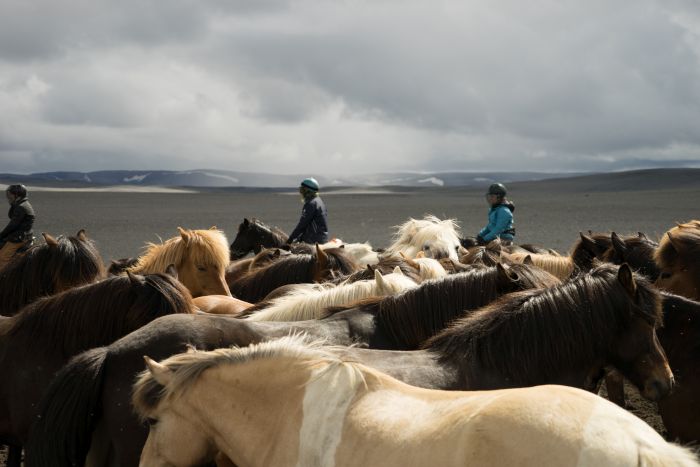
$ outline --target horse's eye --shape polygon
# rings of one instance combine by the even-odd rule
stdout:
[[[663,272],[660,274],[660,278],[662,279],[666,279],[670,278],[672,274],[669,272]]]
[[[147,420],[146,420],[149,426],[155,426],[157,424],[158,420],[154,418],[147,418]]]
[[[423,248],[424,251],[426,251],[430,249],[430,246],[428,245],[424,245]]]
[[[202,266],[197,266],[198,271],[205,272],[207,270],[206,267]]]

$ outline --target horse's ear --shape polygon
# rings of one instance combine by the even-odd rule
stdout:
[[[510,267],[508,265],[501,263],[497,263],[496,265],[498,277],[507,281],[517,280],[517,275],[513,275],[512,271],[510,271]]]
[[[183,242],[186,244],[188,243],[190,239],[190,235],[189,231],[182,228],[183,227],[179,227],[177,228],[181,236]]]
[[[126,273],[132,285],[140,285],[142,282],[137,275],[133,273],[129,270],[127,268]]]
[[[187,344],[186,347],[186,353],[196,353],[198,352],[195,346],[191,344]]]
[[[85,229],[80,229],[76,235],[76,238],[82,242],[86,242],[88,240]]]
[[[272,256],[275,257],[279,257],[281,255],[281,251],[280,248],[276,248],[275,251],[274,251]]]
[[[51,247],[56,247],[58,246],[58,242],[54,237],[47,233],[43,232],[42,235],[44,237],[46,244],[50,246]]]
[[[378,288],[382,289],[386,289],[387,287],[386,283],[381,273],[377,268],[374,272],[375,272],[375,280],[378,287]]]
[[[244,226],[248,226],[250,223],[250,221],[246,218],[244,218],[243,224]]]
[[[210,227],[209,230],[218,230],[217,226],[215,225],[214,225]]]
[[[154,379],[162,386],[166,386],[172,381],[173,377],[173,372],[167,367],[151,359],[147,356],[143,356],[148,370],[151,374]]]
[[[534,266],[534,263],[531,255],[528,254],[524,259],[523,262],[523,264],[531,266]]]
[[[620,267],[618,271],[618,279],[625,289],[630,297],[634,298],[636,293],[637,286],[633,276],[632,271],[627,263],[623,263]]]
[[[178,273],[176,268],[174,264],[169,264],[165,270],[165,274],[166,274],[174,278],[174,279],[178,279]]]
[[[345,244],[344,243],[339,246],[336,248],[340,248],[344,249],[345,248]]]
[[[674,242],[676,242],[675,241],[670,232],[667,232],[667,234],[669,242],[670,247],[677,253],[680,251],[679,249]]]
[[[605,249],[600,245],[590,236],[585,235],[580,232],[581,241],[584,247],[591,252],[596,256],[602,255]]]
[[[638,232],[638,237],[643,240],[647,240],[647,241],[649,240],[647,236],[642,232]]]
[[[615,232],[611,232],[611,239],[613,247],[618,254],[625,258],[627,251],[627,247],[622,239]]]
[[[328,261],[328,256],[318,243],[316,245],[317,261],[325,267]]]
[[[374,267],[372,265],[368,264],[366,266],[367,270],[371,271],[369,272],[375,271]]]
[[[420,270],[420,264],[412,259],[408,258],[403,252],[399,252],[405,262],[411,267],[417,270]]]
[[[398,275],[402,275],[403,277],[403,273],[400,267],[396,265],[392,272],[393,273]]]

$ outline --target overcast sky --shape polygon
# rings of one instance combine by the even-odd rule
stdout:
[[[700,166],[700,3],[696,0],[366,0],[0,0],[0,172],[24,173],[59,170],[172,169],[208,168],[266,172],[335,174],[406,170],[538,170],[555,171],[614,170],[655,166]]]

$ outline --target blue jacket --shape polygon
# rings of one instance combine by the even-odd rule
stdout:
[[[318,243],[320,244],[328,242],[328,230],[327,213],[326,208],[322,200],[318,195],[306,200],[303,207],[301,217],[298,224],[290,235],[288,241],[290,243],[297,241],[303,242],[311,244]]]
[[[478,235],[483,238],[484,241],[488,242],[498,238],[511,241],[514,239],[514,231],[513,227],[514,223],[512,210],[514,210],[514,206],[505,203],[496,205],[491,207],[488,214],[489,224],[481,230]]]

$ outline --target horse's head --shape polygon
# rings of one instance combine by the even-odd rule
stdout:
[[[156,467],[160,466],[165,467],[203,465],[213,460],[218,450],[198,424],[194,423],[187,415],[187,411],[182,409],[174,410],[172,406],[177,404],[177,400],[171,397],[161,397],[149,393],[164,391],[171,383],[174,378],[174,372],[169,368],[150,359],[145,357],[147,367],[152,379],[148,383],[148,387],[141,389],[142,398],[146,399],[145,392],[150,400],[135,400],[134,405],[141,418],[148,422],[149,428],[149,434],[140,456],[140,465]]]
[[[358,266],[345,252],[344,248],[335,248],[323,249],[317,243],[316,248],[315,257],[316,259],[312,266],[312,277],[314,282],[324,282],[329,281],[341,276],[345,276],[353,273],[359,270]]]
[[[602,260],[617,264],[627,263],[630,267],[653,281],[657,279],[659,275],[659,269],[654,259],[655,250],[658,245],[654,242],[648,239],[644,234],[640,233],[636,236],[626,238],[622,238],[612,231],[611,238],[611,246],[602,256]]]
[[[700,227],[695,227],[693,223],[679,225],[668,231],[663,237],[655,254],[655,259],[660,271],[656,284],[661,289],[696,300],[700,300]]]
[[[195,309],[190,292],[178,279],[178,275],[174,265],[170,265],[164,274],[155,274],[139,275],[127,271],[128,278],[135,295],[132,312],[139,320],[143,315],[158,316],[177,313],[193,313]]]
[[[59,236],[57,239],[46,233],[42,234],[45,240],[45,245],[36,248],[26,257],[36,259],[39,266],[37,270],[44,278],[44,282],[53,284],[53,290],[46,290],[47,294],[51,294],[66,290],[75,286],[101,280],[106,274],[102,259],[93,241],[89,238],[83,228],[74,236]]]
[[[231,295],[230,291],[225,279],[225,271],[229,261],[228,245],[223,232],[216,230],[186,230],[180,228],[180,253],[178,257],[179,261],[175,262],[179,279],[189,290],[193,297],[205,295]]]
[[[251,270],[257,268],[262,267],[282,257],[288,256],[292,254],[290,251],[280,248],[264,248],[254,257],[249,267]]]
[[[675,382],[663,349],[658,340],[655,329],[662,321],[661,298],[657,290],[643,277],[634,275],[627,263],[618,268],[617,277],[620,286],[610,292],[626,295],[627,309],[623,318],[626,322],[619,323],[619,333],[610,357],[613,364],[640,389],[643,396],[651,400],[659,400],[670,392]]]

